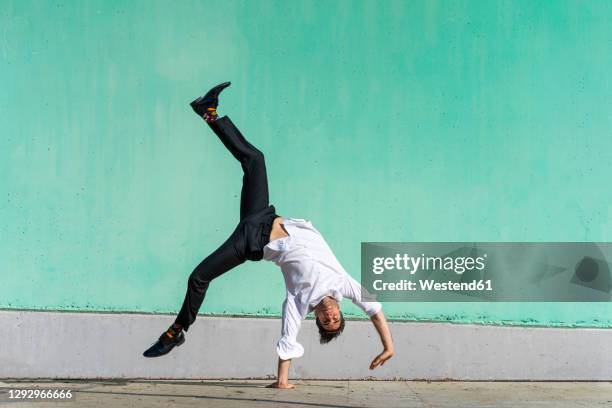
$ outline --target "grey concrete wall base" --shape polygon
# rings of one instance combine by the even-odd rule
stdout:
[[[164,315],[7,311],[0,311],[0,326],[6,336],[0,348],[0,378],[263,378],[275,376],[277,357],[273,348],[281,328],[279,319],[202,317],[190,328],[185,344],[164,357],[153,359],[142,358],[142,353],[173,320],[173,316]],[[381,368],[374,371],[368,371],[369,362],[381,349],[377,333],[368,321],[349,321],[340,339],[325,346],[318,345],[316,328],[312,320],[304,321],[299,341],[305,346],[305,356],[293,361],[291,378],[332,379],[356,379],[372,377],[382,379],[533,380],[612,380],[612,331],[603,329],[534,328],[399,322],[390,323],[397,355]]]

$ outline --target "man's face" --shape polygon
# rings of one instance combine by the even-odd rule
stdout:
[[[338,304],[333,298],[329,297],[325,297],[315,308],[315,315],[318,319],[322,326],[326,331],[336,331],[340,326],[340,309]]]

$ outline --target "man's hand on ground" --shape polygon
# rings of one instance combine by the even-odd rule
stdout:
[[[267,385],[266,388],[288,389],[294,389],[295,387],[295,385],[294,384],[284,383],[274,382],[274,383]]]
[[[394,355],[394,352],[389,350],[385,350],[375,358],[370,365],[370,370],[374,369],[380,365],[381,366]]]

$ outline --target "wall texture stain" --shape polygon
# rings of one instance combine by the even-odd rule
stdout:
[[[225,239],[237,222],[241,169],[210,131],[191,111],[187,103],[214,84],[230,79],[234,84],[224,93],[219,112],[230,115],[250,140],[267,154],[272,200],[280,214],[314,220],[349,272],[358,278],[360,241],[609,241],[612,237],[612,190],[608,187],[612,170],[611,1],[384,1],[227,2],[197,1],[4,1],[0,5],[0,308],[21,309],[174,312],[180,307],[190,271]],[[611,308],[608,303],[436,304],[391,303],[384,305],[391,318],[508,324],[611,327]],[[282,276],[273,264],[247,263],[213,283],[201,312],[220,314],[278,315],[284,295]]]

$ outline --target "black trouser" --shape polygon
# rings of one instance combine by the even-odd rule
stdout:
[[[187,290],[182,307],[176,319],[175,323],[182,325],[185,331],[194,322],[205,296],[209,284],[212,280],[247,260],[261,260],[263,256],[263,247],[268,243],[273,221],[276,216],[274,206],[269,205],[269,197],[266,168],[263,154],[246,140],[229,118],[226,116],[211,123],[210,126],[233,156],[241,163],[244,172],[240,206],[240,222],[232,234],[222,245],[199,264],[191,274],[188,280]]]

